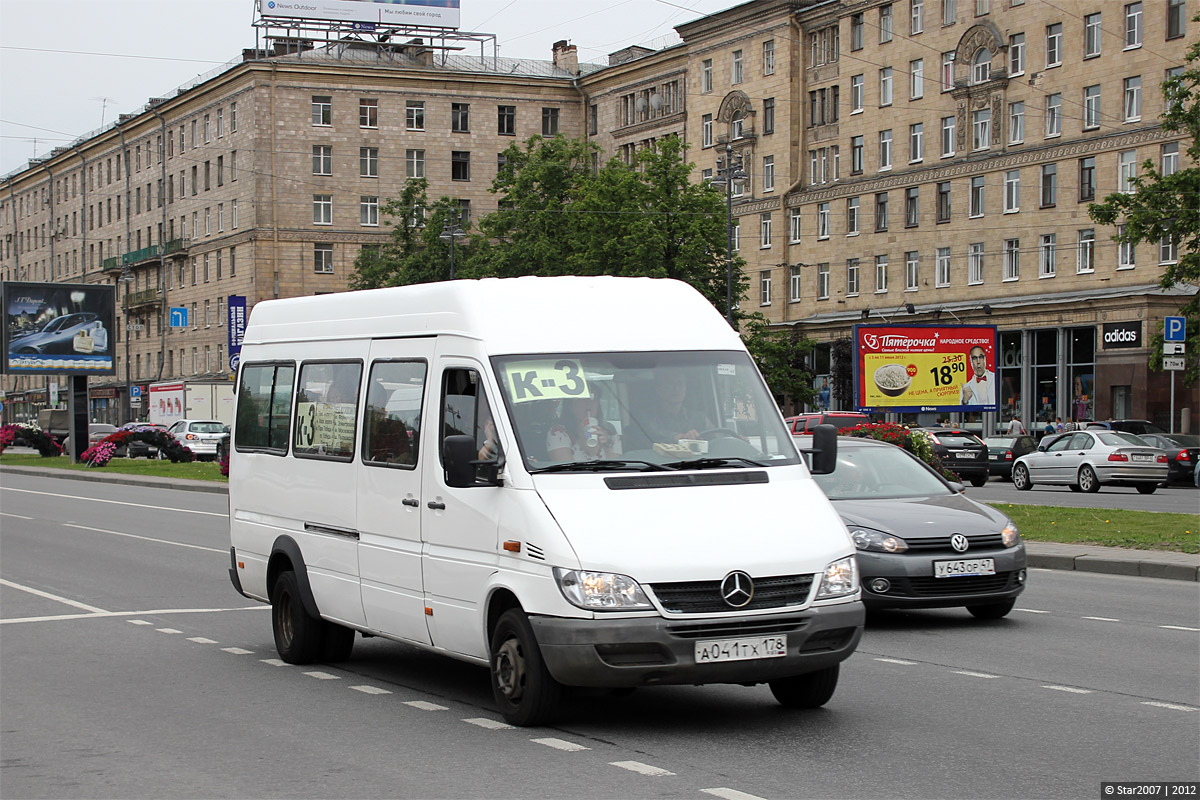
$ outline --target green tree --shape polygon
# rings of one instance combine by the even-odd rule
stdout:
[[[800,336],[794,327],[790,329],[770,328],[762,315],[754,315],[746,320],[743,326],[743,339],[764,376],[769,389],[781,406],[785,397],[790,397],[795,403],[812,403],[816,395],[812,373],[807,364],[807,359],[814,346],[813,342]]]
[[[1134,192],[1110,194],[1102,203],[1090,204],[1088,211],[1092,219],[1103,225],[1125,224],[1115,238],[1119,242],[1132,244],[1147,243],[1156,248],[1167,237],[1177,246],[1177,261],[1165,267],[1159,283],[1165,289],[1200,284],[1200,45],[1200,41],[1190,47],[1183,73],[1163,82],[1163,91],[1167,109],[1160,120],[1163,131],[1185,134],[1184,142],[1190,166],[1165,176],[1151,159],[1143,163],[1141,175],[1133,179]],[[1190,384],[1200,378],[1200,297],[1194,292],[1180,310],[1187,319],[1188,337],[1186,382]],[[1161,368],[1161,333],[1154,337],[1151,366]]]

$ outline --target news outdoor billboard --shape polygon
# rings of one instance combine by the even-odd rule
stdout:
[[[299,3],[288,0],[259,0],[259,13],[264,17],[368,23],[386,27],[407,26],[419,26],[449,28],[458,28],[460,24],[460,0],[305,0]]]
[[[856,352],[854,376],[855,405],[860,411],[933,412],[998,411],[997,366],[997,330],[995,326],[924,326],[858,325],[853,329]]]
[[[2,332],[0,370],[7,373],[115,375],[115,286],[108,284],[78,284],[15,282],[4,282],[2,288],[3,328]]]

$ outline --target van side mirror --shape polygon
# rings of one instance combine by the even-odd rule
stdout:
[[[499,472],[503,465],[503,460],[479,460],[475,439],[469,435],[452,435],[445,437],[443,444],[443,466],[447,485],[456,488],[464,488],[478,485],[476,467],[484,466],[482,478],[487,484],[500,485]]]
[[[813,446],[811,450],[811,460],[810,473],[822,475],[833,473],[836,467],[837,457],[837,428],[830,424],[820,424],[813,429]]]

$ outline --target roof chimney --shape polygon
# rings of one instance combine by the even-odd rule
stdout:
[[[571,44],[566,40],[561,40],[554,43],[552,49],[554,66],[564,69],[573,75],[579,75],[577,47]]]

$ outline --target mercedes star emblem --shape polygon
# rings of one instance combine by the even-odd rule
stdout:
[[[957,552],[966,552],[969,546],[969,540],[964,534],[956,534],[951,537],[950,543],[953,549]]]
[[[721,584],[721,596],[726,604],[734,608],[742,608],[749,604],[754,594],[753,580],[749,574],[743,571],[733,571],[724,578]]]

